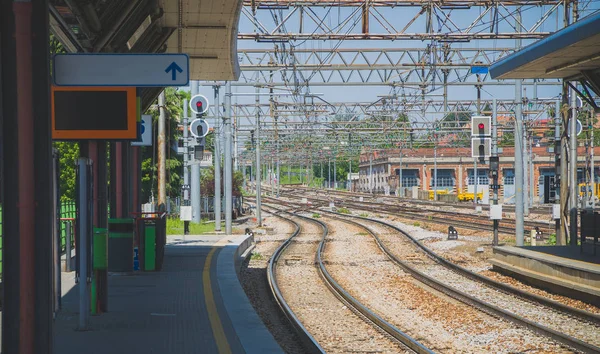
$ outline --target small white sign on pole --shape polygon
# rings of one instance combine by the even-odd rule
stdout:
[[[136,141],[131,143],[132,146],[152,146],[152,115],[142,115],[142,120],[139,127],[141,131],[141,141]]]
[[[180,209],[180,220],[185,221],[192,221],[192,206],[181,206]]]
[[[491,220],[501,220],[502,218],[502,204],[497,204],[499,205],[490,205],[490,213],[489,215]]]

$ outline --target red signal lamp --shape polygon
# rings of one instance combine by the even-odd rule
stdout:
[[[480,130],[484,129],[485,125],[484,127],[484,123],[479,123],[478,127]]]
[[[201,101],[197,101],[196,104],[196,105],[198,108],[202,108],[203,105]],[[479,126],[482,127],[482,125]]]

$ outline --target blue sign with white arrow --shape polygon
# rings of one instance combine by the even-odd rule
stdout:
[[[53,81],[56,86],[123,86],[146,87],[187,86],[190,80],[189,59],[188,54],[172,53],[153,54],[121,53],[74,53],[72,54],[58,54],[54,56],[53,65]]]

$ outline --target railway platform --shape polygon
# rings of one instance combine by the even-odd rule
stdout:
[[[282,353],[281,349],[250,304],[238,280],[237,274],[240,264],[252,243],[251,237],[241,235],[225,236],[221,235],[201,236],[186,236],[168,237],[162,271],[156,272],[109,274],[109,312],[90,317],[89,326],[85,331],[78,328],[78,286],[74,280],[74,272],[62,273],[63,298],[61,310],[56,318],[54,348],[56,353],[118,354],[123,353]]]
[[[520,247],[500,246],[493,249],[494,256],[490,261],[494,269],[502,273],[507,274],[531,284],[544,288],[550,291],[581,300],[600,307],[600,254],[581,253],[579,246],[530,246]]]

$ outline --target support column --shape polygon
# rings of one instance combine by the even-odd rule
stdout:
[[[256,214],[259,228],[262,226],[261,207],[261,172],[260,149],[260,111],[257,107],[256,113],[256,172]],[[256,106],[260,108],[260,97],[259,95],[260,89],[257,85],[256,90],[256,99],[255,97]]]
[[[160,94],[158,98],[159,117],[157,137],[158,157],[158,210],[166,210],[166,142],[165,123],[166,119],[165,104],[165,94],[163,90]]]
[[[125,217],[123,207],[123,197],[124,199],[123,190],[123,143],[117,142],[115,145],[115,159],[111,161],[115,166],[115,196],[114,194],[116,209],[116,217],[121,218]]]
[[[195,223],[200,223],[201,219],[201,211],[200,184],[200,161],[194,159],[191,163],[191,170],[190,174],[191,186],[190,192],[191,194],[192,216],[192,221]]]
[[[523,128],[522,105],[522,80],[515,80],[515,101],[516,105],[515,110],[515,148],[514,152],[515,160],[515,219],[516,246],[524,246],[524,193],[523,189],[524,183],[523,158]],[[515,20],[517,28],[521,29],[521,13],[519,8]],[[516,39],[516,48],[520,50],[521,44],[521,39]]]
[[[570,231],[569,244],[573,246],[577,245],[578,228],[577,224],[578,214],[577,216],[578,208],[578,191],[577,168],[577,119],[576,92],[572,89],[570,90],[571,106],[570,125],[569,130],[570,138],[569,145],[570,149],[569,158],[569,194],[570,192],[569,205],[570,214],[569,221]]]
[[[95,189],[94,196],[97,200],[94,205],[94,209],[96,217],[95,221],[98,228],[108,229],[108,197],[107,164],[107,142],[101,141],[96,143],[96,160],[93,165],[97,167],[97,174],[94,178]],[[97,271],[98,299],[98,308],[99,312],[108,312],[108,273],[106,269]]]
[[[561,182],[560,184],[562,158],[561,157],[562,153],[561,144],[561,124],[560,101],[557,101],[555,107],[555,114],[554,118],[555,130],[554,141],[555,163],[555,181],[554,185],[556,186],[555,193],[555,199],[554,204],[561,208]],[[561,229],[561,219],[559,218],[555,220],[555,229],[556,241],[558,245],[564,245],[564,236]]]
[[[213,86],[214,93],[215,115],[214,140],[214,169],[215,173],[214,182],[214,189],[215,193],[214,200],[215,222],[215,231],[221,231],[221,163],[220,140],[221,139],[220,130],[221,121],[220,116],[219,90],[219,86]]]
[[[225,232],[228,236],[232,234],[232,171],[233,166],[232,161],[232,154],[231,109],[231,82],[227,81],[226,85],[225,102],[224,125],[224,136],[225,140],[224,157],[224,169],[225,209]]]
[[[1,144],[3,220],[3,234],[16,236],[3,238],[3,278],[4,296],[2,310],[2,352],[26,354],[52,353],[53,340],[52,301],[53,248],[52,239],[54,205],[53,198],[52,158],[50,116],[48,25],[48,1],[0,1],[0,60],[1,64],[0,83],[0,104],[2,123]]]

